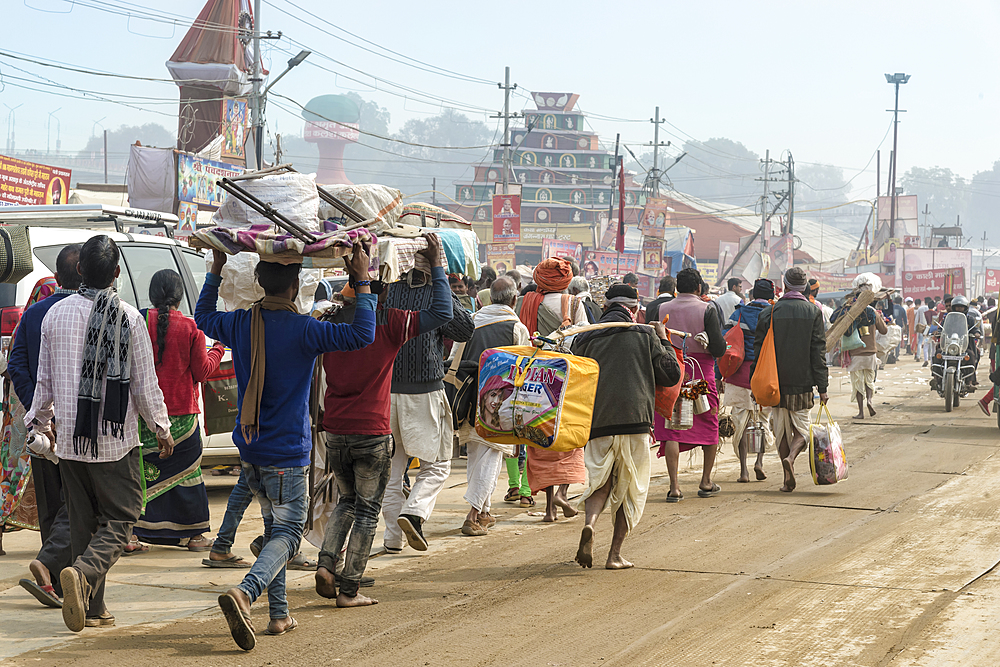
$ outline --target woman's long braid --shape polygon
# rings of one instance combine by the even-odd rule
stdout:
[[[150,282],[149,293],[149,299],[151,303],[157,310],[157,325],[156,329],[157,347],[156,365],[158,366],[162,361],[165,348],[171,308],[179,305],[184,294],[182,281],[178,273],[168,268],[155,272]]]

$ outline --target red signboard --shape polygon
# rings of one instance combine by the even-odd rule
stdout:
[[[71,170],[42,165],[0,155],[0,205],[39,205],[64,204],[68,203]]]
[[[607,251],[588,251],[584,253],[583,272],[587,279],[600,275],[606,276],[617,275],[623,275],[630,272],[636,273],[638,271],[639,253],[633,253],[625,252],[620,254]]]
[[[575,260],[578,265],[582,262],[583,256],[583,243],[552,239],[547,238],[542,240],[542,259],[560,257]]]
[[[492,198],[493,243],[508,243],[520,241],[520,224],[521,196],[514,194],[495,194]]]
[[[1000,270],[988,269],[987,268],[985,280],[985,292],[990,293],[997,292],[1000,288]]]
[[[904,297],[911,297],[915,299],[921,299],[928,296],[934,297],[946,294],[959,295],[965,295],[965,270],[961,267],[954,268],[932,269],[921,271],[904,271],[902,275],[902,292]]]

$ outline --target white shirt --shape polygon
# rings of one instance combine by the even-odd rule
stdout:
[[[541,302],[558,314],[562,314],[562,303],[563,293],[546,293]],[[585,307],[580,306],[577,310],[575,320],[571,323],[572,325],[581,324],[589,324]]]
[[[722,308],[723,322],[728,321],[730,317],[735,311],[737,306],[743,303],[743,299],[735,291],[728,291],[714,300]]]
[[[54,305],[47,313],[42,323],[36,387],[32,406],[25,417],[25,424],[29,427],[36,418],[42,428],[48,426],[55,416],[57,424],[57,442],[55,450],[59,458],[90,463],[118,461],[140,444],[137,419],[139,414],[163,438],[170,432],[170,421],[157,378],[151,344],[145,321],[134,307],[122,302],[131,327],[130,398],[126,415],[123,439],[116,437],[99,425],[97,458],[92,457],[89,447],[77,454],[73,450],[73,433],[76,417],[79,385],[87,325],[94,302],[79,295],[71,295]],[[98,413],[103,417],[103,400]]]

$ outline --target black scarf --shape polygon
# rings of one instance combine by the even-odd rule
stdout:
[[[98,458],[98,432],[99,410],[102,399],[102,383],[104,387],[104,409],[102,434],[107,435],[109,427],[113,436],[124,440],[124,426],[128,407],[131,357],[130,324],[114,286],[99,290],[82,285],[77,293],[95,302],[87,323],[78,394],[77,411],[73,436],[74,453],[78,455],[89,447],[92,458]]]

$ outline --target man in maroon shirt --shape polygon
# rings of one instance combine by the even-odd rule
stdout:
[[[372,345],[356,352],[331,352],[324,355],[323,364],[327,375],[323,427],[327,433],[326,460],[337,481],[339,500],[327,525],[315,580],[317,594],[327,598],[336,598],[337,607],[351,607],[378,604],[376,600],[358,593],[376,530],[383,497],[389,477],[393,448],[390,424],[390,394],[393,363],[401,347],[409,340],[448,323],[453,316],[449,283],[441,262],[441,243],[437,234],[425,234],[429,247],[419,252],[430,262],[433,281],[431,307],[422,311],[408,311],[384,307],[385,291],[379,293],[375,340]],[[342,573],[336,577],[335,568],[349,531],[350,536]],[[337,321],[350,321],[353,317],[353,306],[346,306],[336,315]]]

